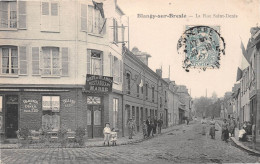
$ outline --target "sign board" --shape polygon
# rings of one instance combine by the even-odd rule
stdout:
[[[24,108],[24,112],[38,112],[39,111],[38,108],[38,104],[39,104],[37,100],[29,99],[25,99],[24,101],[23,99]]]
[[[85,88],[87,91],[96,92],[111,92],[112,90],[113,81],[113,77],[104,76],[96,75],[87,74],[86,80],[86,84]]]

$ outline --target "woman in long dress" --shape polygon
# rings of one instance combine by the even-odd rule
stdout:
[[[205,118],[205,117],[204,115],[202,121],[201,119],[202,129],[202,135],[205,135],[206,133],[206,126],[207,122]]]
[[[214,117],[213,115],[209,123],[210,127],[210,132],[209,133],[211,137],[211,139],[215,139],[215,125],[216,123],[214,119]]]
[[[222,124],[222,140],[228,142],[229,135],[229,131],[228,130],[229,124],[228,124],[226,119],[222,120],[225,122]]]

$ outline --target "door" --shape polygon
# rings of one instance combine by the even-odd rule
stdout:
[[[18,104],[7,104],[6,107],[6,118],[5,116],[6,123],[5,125],[6,129],[6,137],[9,138],[15,138],[17,137],[16,132],[18,129]]]
[[[102,113],[103,113],[101,105],[88,105],[87,116],[87,123],[88,137],[90,138],[99,137],[103,137],[103,118]]]

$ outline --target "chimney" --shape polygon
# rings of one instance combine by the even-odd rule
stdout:
[[[156,74],[160,76],[162,79],[162,69],[156,69]]]
[[[148,54],[149,53],[138,51],[140,50],[136,47],[135,46],[132,50],[132,53],[140,60],[145,64],[148,66],[148,58],[152,56]]]

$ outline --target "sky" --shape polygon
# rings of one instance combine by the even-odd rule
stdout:
[[[136,46],[141,51],[146,52],[152,56],[149,60],[149,67],[154,71],[162,66],[164,79],[169,77],[169,65],[170,67],[170,79],[175,81],[179,85],[186,85],[193,98],[204,96],[211,96],[214,90],[218,97],[222,97],[226,91],[231,91],[233,86],[236,82],[237,67],[241,64],[241,58],[242,52],[240,46],[242,41],[246,48],[248,40],[251,36],[250,31],[250,27],[260,26],[260,0],[187,0],[117,0],[118,4],[125,14],[125,22],[129,16],[129,36],[130,50]],[[184,31],[185,25],[195,25],[220,26],[220,34],[225,40],[226,45],[225,56],[221,56],[219,69],[208,69],[204,71],[197,69],[192,69],[187,73],[182,67],[183,56],[177,53],[177,42]],[[161,14],[166,15],[170,14],[181,15],[186,15],[186,18],[157,18],[153,19],[147,18],[138,18],[138,14],[149,15],[151,14],[156,15]],[[237,18],[217,18],[213,17],[214,14],[233,15],[237,15]],[[212,17],[203,17],[203,13]],[[200,15],[199,19],[196,15]]]

